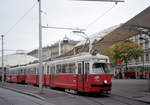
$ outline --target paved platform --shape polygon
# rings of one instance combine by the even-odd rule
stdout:
[[[149,88],[148,90],[150,83],[149,85],[150,80],[144,80],[144,79],[142,80],[138,79],[140,80],[136,79],[114,79],[116,80],[112,80],[112,93],[118,95],[125,97],[126,97],[136,100],[148,103],[150,104],[150,93]]]

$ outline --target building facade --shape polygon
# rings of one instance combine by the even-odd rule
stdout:
[[[137,35],[133,37],[130,38],[130,40],[132,40],[138,43],[139,43],[140,46],[143,51],[143,56],[140,57],[136,60],[132,59],[130,62],[129,60],[128,69],[126,72],[126,76],[130,78],[132,78],[145,79],[150,78],[150,36],[145,34],[141,34],[143,35]]]
[[[137,35],[133,37],[130,38],[130,40],[132,40],[140,44],[140,46],[143,51],[143,56],[139,57],[139,59],[135,61],[136,60],[132,60],[131,59],[130,64],[143,64],[143,62],[146,63],[150,63],[150,36],[143,34],[141,35]]]
[[[71,50],[72,50],[72,49],[79,41],[70,40],[70,39],[65,36],[63,39],[63,40],[57,42],[50,46],[49,46],[42,48],[42,56],[43,60],[49,59],[49,58],[53,59]],[[38,58],[38,49],[36,49],[32,51],[27,54]]]

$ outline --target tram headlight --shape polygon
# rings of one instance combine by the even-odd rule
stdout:
[[[107,80],[104,80],[104,84],[107,84],[108,83]]]

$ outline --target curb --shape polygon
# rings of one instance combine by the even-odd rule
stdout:
[[[39,99],[43,101],[47,100],[46,99],[38,95],[31,93],[23,91],[16,89],[4,86],[0,86],[3,88],[17,92],[23,94],[31,96]]]
[[[145,103],[150,104],[150,102],[148,101],[137,99],[134,98],[134,100]]]

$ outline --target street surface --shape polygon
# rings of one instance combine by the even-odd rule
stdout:
[[[44,98],[45,102],[51,103],[55,105],[150,105],[150,93],[148,92],[147,91],[147,80],[112,80],[113,85],[111,94],[103,95],[105,94],[96,95],[98,94],[89,94],[91,95],[85,94],[73,95],[65,92],[61,90],[54,89],[48,88],[43,88],[43,94],[39,93],[39,88],[31,85],[26,85],[11,83],[5,83],[4,85],[11,88],[19,90],[29,92],[27,93],[32,93]],[[31,105],[29,104],[22,104],[25,105]],[[34,105],[34,104],[36,105],[36,103],[32,104]],[[3,100],[3,98],[0,99]],[[17,104],[12,104],[15,105]],[[35,100],[34,102],[36,102]],[[11,105],[10,103],[9,105]],[[17,105],[19,105],[18,103]],[[21,103],[20,105],[22,105]]]
[[[6,89],[0,88],[0,105],[53,105],[47,102],[45,102],[36,98],[26,95],[14,92]]]

